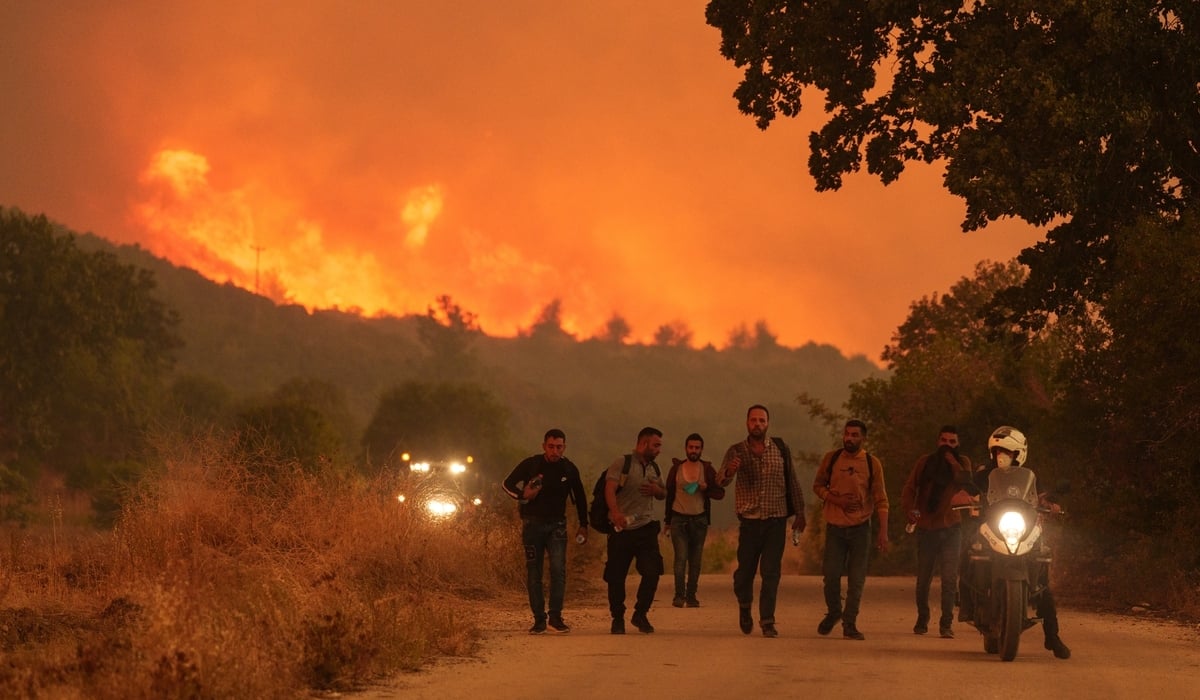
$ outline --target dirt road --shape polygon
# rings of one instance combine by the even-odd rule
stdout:
[[[781,636],[766,640],[758,630],[744,636],[737,627],[737,608],[728,575],[703,576],[699,592],[702,608],[678,609],[670,606],[671,579],[664,577],[650,618],[658,631],[641,635],[631,625],[626,636],[610,636],[607,610],[600,594],[569,604],[564,616],[574,629],[568,634],[529,635],[527,609],[489,610],[484,615],[485,640],[478,658],[443,660],[427,671],[404,675],[359,697],[369,698],[579,699],[649,700],[655,698],[797,697],[912,698],[998,698],[1056,696],[1075,698],[1161,698],[1196,697],[1200,686],[1200,635],[1197,630],[1172,624],[1064,609],[1060,614],[1063,637],[1074,653],[1070,660],[1059,660],[1043,649],[1041,627],[1025,632],[1017,659],[1009,664],[983,652],[980,634],[965,624],[955,622],[956,639],[941,639],[937,634],[914,636],[913,578],[869,578],[859,623],[866,641],[844,640],[839,626],[829,637],[818,636],[815,629],[824,611],[819,577],[784,576],[776,620]],[[931,597],[937,621],[937,584]]]

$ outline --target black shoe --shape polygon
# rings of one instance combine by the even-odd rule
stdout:
[[[641,613],[635,612],[630,621],[641,633],[649,634],[654,632],[655,630],[649,621],[645,613]]]
[[[956,638],[952,628],[949,626],[941,626],[939,632],[940,638],[951,639]]]
[[[927,634],[928,630],[928,622],[923,620],[919,619],[916,623],[913,628],[913,633],[918,635],[922,635]]]
[[[843,625],[843,635],[845,639],[860,640],[858,641],[865,640],[865,635],[858,630],[854,625]]]
[[[611,625],[611,634],[616,635],[621,635],[625,634],[625,624],[623,618],[613,618]]]
[[[563,620],[561,616],[551,616],[548,621],[548,624],[550,628],[559,633],[567,633],[571,631],[570,626]]]
[[[840,620],[842,615],[840,611],[828,613],[819,624],[817,630],[820,635],[829,635],[836,623]]]
[[[750,634],[753,628],[753,619],[749,608],[739,608],[739,627],[744,634]]]
[[[695,596],[690,596],[685,599],[685,607],[692,608],[696,608],[700,607],[700,603]]]
[[[682,597],[675,597],[672,602],[672,605],[677,608],[682,608],[685,604],[685,599]]]
[[[774,623],[762,623],[762,632],[763,636],[769,638],[773,638],[778,637],[778,632],[776,628]]]
[[[1046,637],[1044,645],[1047,650],[1051,650],[1056,658],[1063,659],[1069,659],[1071,654],[1070,650],[1062,641],[1058,636]]]
[[[546,633],[547,627],[547,622],[543,619],[541,620],[535,620],[534,624],[529,630],[529,634],[534,635]]]

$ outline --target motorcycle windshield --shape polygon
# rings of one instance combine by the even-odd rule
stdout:
[[[1037,503],[1036,476],[1031,470],[1021,467],[1005,469],[993,469],[988,476],[988,486],[987,501],[989,505],[1005,500],[1020,500],[1036,507]]]

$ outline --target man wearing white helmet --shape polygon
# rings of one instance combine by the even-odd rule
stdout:
[[[975,483],[983,494],[987,492],[990,472],[995,469],[1004,470],[1028,465],[1028,441],[1022,432],[1009,426],[1003,426],[993,431],[988,442],[990,461],[976,475]],[[1037,597],[1036,610],[1038,616],[1042,619],[1045,638],[1044,647],[1053,652],[1055,658],[1070,659],[1071,651],[1060,638],[1056,607],[1049,585],[1048,570],[1043,566],[1039,575],[1043,590]],[[1057,509],[1057,506],[1046,501],[1044,493],[1036,495],[1036,488],[1029,496],[1031,504]],[[960,614],[965,617],[972,613],[960,608]]]

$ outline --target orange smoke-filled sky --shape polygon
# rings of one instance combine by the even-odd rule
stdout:
[[[635,340],[649,341],[660,325],[683,321],[694,333],[693,345],[725,345],[731,329],[764,320],[785,346],[825,342],[875,361],[915,299],[947,289],[983,259],[1007,260],[1043,235],[1019,222],[999,222],[980,232],[961,233],[962,202],[942,191],[940,168],[910,166],[899,183],[885,188],[865,173],[848,179],[843,191],[817,194],[807,170],[807,137],[823,113],[814,94],[802,119],[782,119],[764,133],[738,111],[731,94],[741,74],[718,54],[719,33],[704,23],[705,0],[512,0],[243,3],[124,1],[117,3],[3,3],[0,18],[0,201],[121,243],[132,242],[214,278],[311,307],[357,308],[366,313],[422,313],[442,293],[477,315],[485,332],[507,336],[529,326],[548,303],[560,298],[564,328],[582,337],[595,336],[614,313],[627,319]]]

